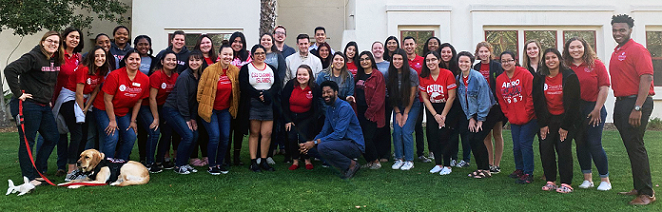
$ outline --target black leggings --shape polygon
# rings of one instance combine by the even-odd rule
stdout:
[[[294,125],[288,133],[288,138],[286,144],[286,149],[287,149],[285,158],[288,159],[310,159],[309,155],[305,154],[300,154],[299,147],[299,143],[303,143],[309,141],[313,139],[314,122],[315,118],[312,113],[293,113],[292,116]]]
[[[552,116],[550,117],[548,126],[549,132],[545,139],[541,139],[539,143],[539,148],[544,174],[547,181],[556,181],[557,177],[557,164],[556,155],[558,155],[558,172],[562,182],[571,186],[573,174],[572,138],[569,135],[564,141],[560,141],[559,129],[562,121],[562,116]]]
[[[389,159],[391,155],[391,127],[390,122],[393,110],[391,106],[388,97],[385,100],[385,119],[386,123],[384,127],[380,128],[377,128],[376,134],[374,136],[374,144],[376,148],[379,159]]]
[[[453,128],[457,119],[457,117],[452,114],[447,115],[445,123],[445,127],[439,129],[439,124],[434,118],[433,114],[431,114],[429,110],[425,109],[426,115],[426,129],[429,147],[431,151],[435,153],[435,164],[437,165],[450,166],[452,148],[451,147],[452,142],[450,142],[451,136],[457,131]],[[443,111],[446,104],[444,103],[435,103],[431,105],[439,115]]]
[[[496,123],[502,119],[500,115],[500,107],[492,107],[485,121],[483,121],[481,131],[475,132],[469,132],[468,125],[464,126],[468,133],[468,137],[475,160],[476,165],[478,170],[489,170],[489,161],[487,149],[484,143],[484,138],[489,134]]]
[[[70,142],[67,148],[67,164],[75,164],[79,158],[81,152],[78,151],[81,149],[81,141],[83,140],[83,136],[82,123],[76,123],[76,118],[74,110],[75,105],[75,101],[71,100],[62,104],[59,112],[63,117],[68,129],[71,136]]]
[[[377,131],[377,123],[373,122],[369,120],[365,117],[365,113],[367,109],[367,106],[361,106],[357,106],[358,112],[358,118],[362,131],[364,139],[365,146],[365,150],[364,157],[367,162],[372,162],[375,160],[379,159],[377,150],[374,139],[375,135]]]

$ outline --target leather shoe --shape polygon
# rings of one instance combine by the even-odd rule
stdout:
[[[632,191],[622,192],[618,192],[618,194],[623,195],[636,196],[638,195],[638,191],[635,189],[630,190]]]
[[[352,160],[351,163],[350,168],[346,171],[344,175],[344,179],[348,179],[352,178],[355,174],[360,168],[360,166],[356,161]]]
[[[653,196],[649,196],[644,194],[638,196],[629,203],[631,205],[648,205],[654,202],[655,202],[656,199],[654,195]]]

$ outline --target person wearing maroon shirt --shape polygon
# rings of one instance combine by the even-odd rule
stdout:
[[[456,124],[457,120],[459,114],[457,110],[450,111],[456,98],[457,84],[453,74],[450,70],[440,68],[439,63],[442,57],[435,51],[429,51],[425,57],[426,66],[422,70],[419,80],[420,81],[419,88],[420,95],[426,107],[426,119],[427,117],[426,127],[428,138],[428,144],[433,152],[438,152],[434,159],[436,164],[430,171],[430,173],[440,173],[440,175],[449,175],[452,171],[450,164],[451,159],[449,141],[450,136],[453,132],[453,128]]]
[[[415,50],[417,46],[416,41],[412,36],[408,36],[403,39],[403,48],[406,53],[409,67],[416,71],[417,75],[420,75],[422,69],[424,65],[424,58],[416,54]],[[415,120],[416,146],[416,152],[419,160],[425,163],[429,163],[433,161],[432,160],[424,156],[424,145],[425,141],[423,137],[423,130],[422,126],[423,116],[423,111],[419,110],[417,114],[411,114],[418,119]],[[417,100],[422,103],[424,101],[420,98]]]
[[[297,70],[297,74],[296,78],[289,81],[284,87],[282,91],[281,102],[283,110],[283,117],[285,121],[285,131],[288,132],[288,138],[286,143],[287,153],[286,157],[291,157],[292,163],[288,170],[295,170],[299,168],[299,157],[304,159],[306,169],[310,170],[314,168],[307,154],[300,154],[299,149],[299,144],[311,140],[314,136],[316,125],[315,121],[319,115],[321,104],[321,90],[315,81],[312,70],[309,65],[301,64]]]
[[[511,131],[513,142],[513,151],[516,170],[508,176],[517,179],[516,183],[527,184],[533,181],[534,162],[533,143],[533,136],[539,131],[533,105],[532,92],[533,75],[527,70],[517,65],[514,53],[509,51],[505,51],[500,55],[502,67],[505,71],[496,78],[497,83],[496,96],[502,111],[511,124]]]
[[[347,58],[347,68],[350,72],[355,77],[357,73],[357,68],[356,63],[358,62],[356,57],[358,50],[357,42],[351,41],[345,46],[344,53]]]
[[[652,186],[649,158],[644,143],[644,136],[647,124],[653,108],[652,97],[654,93],[653,75],[654,71],[650,54],[647,49],[630,38],[634,24],[634,19],[625,14],[612,16],[612,34],[614,39],[618,44],[613,53],[610,62],[610,72],[614,94],[616,98],[614,109],[614,124],[618,130],[628,153],[631,164],[634,189],[628,192],[619,192],[621,194],[638,196],[629,203],[635,205],[648,205],[656,200]]]
[[[489,43],[484,41],[477,44],[475,54],[481,62],[475,65],[473,69],[480,72],[486,80],[494,97],[496,98],[496,77],[504,72],[500,63],[492,58],[492,45]],[[502,158],[504,145],[502,133],[503,127],[507,121],[503,115],[500,116],[504,119],[498,121],[494,126],[490,133],[485,137],[484,143],[487,148],[491,174],[501,173],[500,164]],[[492,137],[494,137],[494,145],[492,142]],[[497,103],[494,107],[500,107]],[[502,110],[496,110],[499,112]]]
[[[607,70],[602,62],[598,59],[590,45],[582,38],[574,37],[565,42],[563,56],[566,65],[570,67],[575,73],[579,80],[581,89],[580,116],[585,117],[583,122],[578,128],[575,137],[577,153],[577,158],[584,177],[584,182],[578,188],[587,188],[594,187],[591,168],[591,159],[594,162],[600,176],[601,182],[597,189],[601,191],[606,191],[612,188],[609,178],[608,162],[606,154],[602,146],[602,133],[607,114],[604,104],[607,98],[610,82]]]
[[[547,181],[546,185],[542,187],[542,190],[547,191],[555,190],[560,193],[568,193],[574,190],[571,185],[573,176],[572,149],[572,139],[577,133],[577,127],[581,124],[580,113],[580,84],[577,75],[562,62],[562,54],[556,49],[550,48],[545,50],[543,55],[544,61],[539,71],[540,75],[536,75],[534,79],[532,92],[535,111],[540,129],[540,138],[539,148],[544,174]],[[557,168],[561,184],[560,188],[556,183]],[[557,165],[556,154],[558,157],[558,168]]]
[[[140,56],[138,52],[134,50],[126,54],[126,66],[110,73],[107,77],[101,90],[98,94],[94,102],[94,113],[97,119],[99,133],[101,136],[100,147],[100,151],[105,154],[106,159],[116,162],[128,161],[132,149],[136,138],[136,132],[137,128],[136,121],[140,107],[144,98],[149,97],[149,77],[139,71],[140,63]],[[119,136],[122,135],[122,143],[118,146]],[[116,147],[120,147],[117,151]]]

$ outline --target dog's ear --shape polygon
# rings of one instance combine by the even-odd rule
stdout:
[[[98,155],[97,153],[97,159],[96,157],[97,161],[98,162],[102,161],[105,157],[105,154],[101,152],[100,151]]]

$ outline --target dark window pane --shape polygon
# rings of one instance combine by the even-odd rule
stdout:
[[[401,30],[401,37],[402,41],[405,37],[409,36],[414,37],[416,41],[417,47],[415,51],[418,55],[422,55],[423,53],[423,46],[427,40],[428,39],[434,36],[434,31],[423,31],[425,30],[417,31],[407,31],[403,30],[402,32]],[[401,48],[403,48],[402,42],[401,44]]]
[[[556,31],[547,30],[545,31],[524,31],[524,36],[525,42],[530,40],[534,40],[538,41],[541,45],[542,50],[541,48],[540,50],[541,52],[549,48],[557,48],[557,38]]]
[[[519,55],[518,48],[518,31],[513,30],[511,31],[485,31],[485,40],[493,46],[493,55],[497,57],[504,51],[512,51],[515,55]]]
[[[646,39],[647,48],[651,54],[653,59],[654,73],[654,82],[655,86],[662,86],[662,31],[647,31],[646,36],[647,34],[647,41]]]
[[[218,49],[221,45],[223,40],[227,40],[231,37],[231,33],[206,33],[211,37],[214,47],[214,51],[218,52],[219,49]],[[201,34],[199,33],[186,33],[185,36],[185,45],[189,50],[193,50],[197,41]],[[170,42],[173,34],[169,32],[168,39],[168,46],[171,46]],[[250,45],[245,48],[250,49]]]
[[[593,30],[588,30],[586,31],[564,31],[564,41],[563,39],[564,45],[567,40],[568,40],[573,37],[580,37],[586,40],[588,44],[592,47],[594,51],[598,51],[596,49],[596,32]]]

